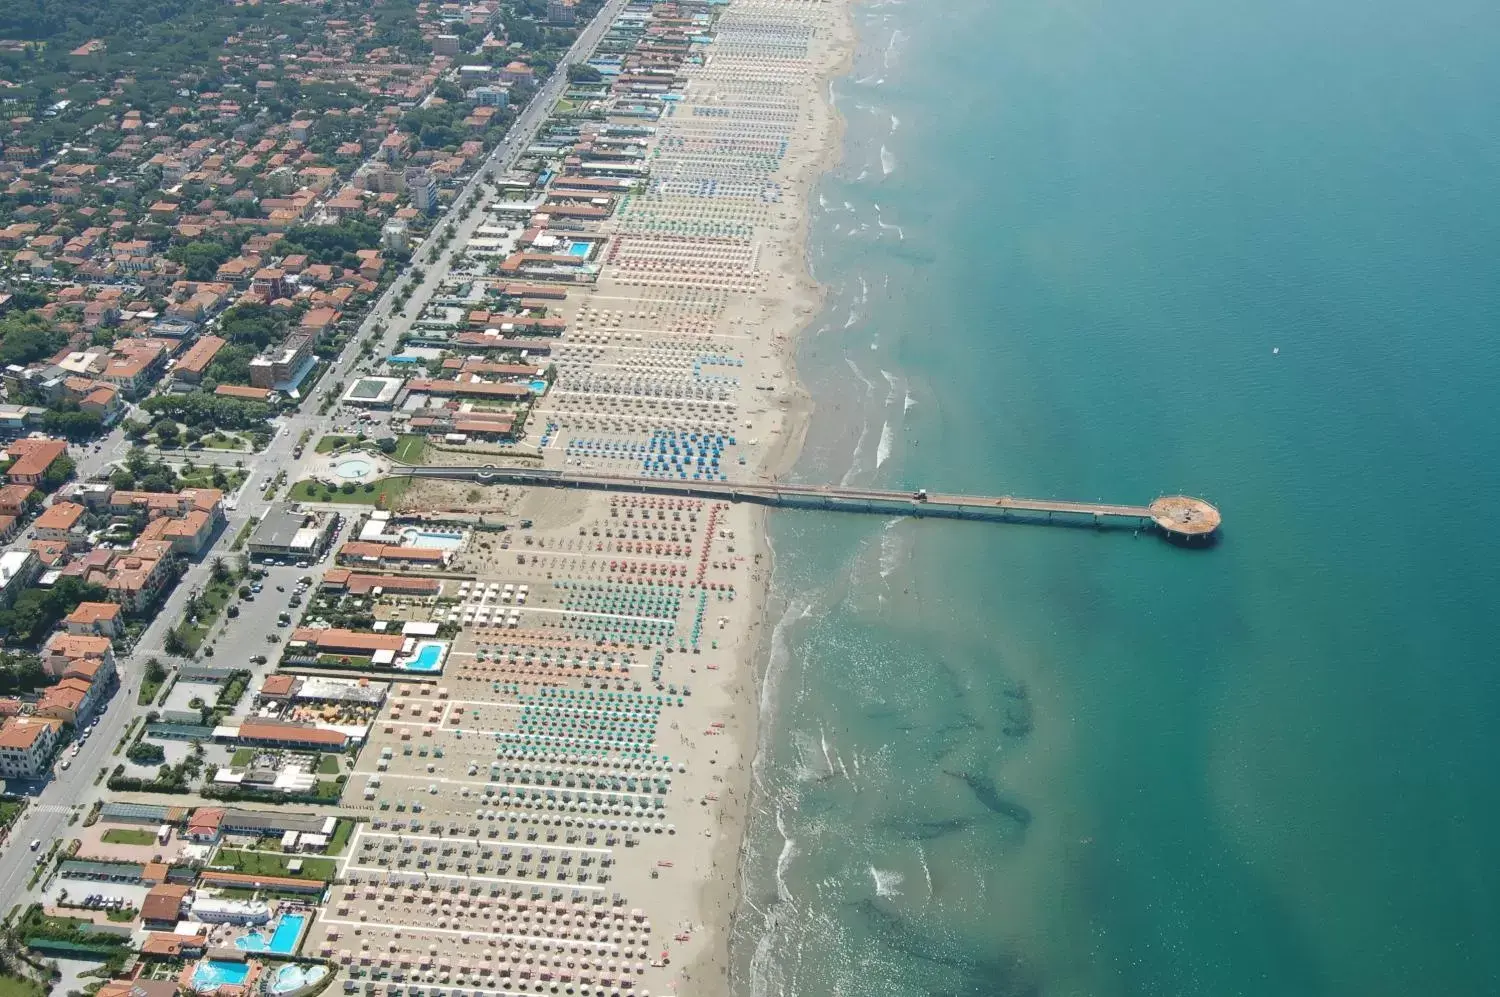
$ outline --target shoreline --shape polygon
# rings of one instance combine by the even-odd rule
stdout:
[[[726,836],[714,845],[712,863],[720,878],[704,883],[699,892],[701,909],[723,911],[718,933],[705,951],[687,967],[683,977],[706,985],[705,974],[720,979],[727,994],[750,982],[738,977],[733,946],[746,901],[742,887],[747,875],[749,812],[755,794],[754,773],[763,745],[761,704],[773,649],[775,622],[783,610],[772,594],[776,565],[769,534],[769,510],[755,505],[749,509],[755,575],[755,606],[744,651],[737,659],[732,705],[754,718],[754,724],[737,735],[734,746],[738,760],[730,790],[736,802],[727,815],[736,829],[736,841]],[[850,0],[836,0],[828,26],[830,36],[824,59],[812,74],[814,99],[826,118],[813,158],[803,166],[794,186],[801,209],[787,244],[791,284],[804,295],[794,327],[777,337],[780,371],[787,381],[782,431],[755,470],[758,479],[776,481],[791,473],[798,460],[817,405],[798,375],[796,356],[802,338],[826,305],[828,288],[813,277],[809,255],[813,194],[823,177],[842,162],[847,121],[829,97],[830,82],[849,73],[853,65],[857,43]]]

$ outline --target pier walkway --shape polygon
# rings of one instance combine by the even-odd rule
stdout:
[[[1219,510],[1204,500],[1182,495],[1161,496],[1145,506],[998,496],[994,497],[781,483],[735,483],[645,478],[485,464],[481,465],[418,465],[393,471],[419,477],[471,480],[482,483],[643,493],[736,502],[748,501],[775,507],[806,508],[906,516],[1044,522],[1054,524],[1138,529],[1151,527],[1173,541],[1187,543],[1209,542],[1222,525]]]

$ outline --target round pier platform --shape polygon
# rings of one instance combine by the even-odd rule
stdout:
[[[1218,531],[1222,520],[1219,509],[1204,500],[1188,496],[1177,495],[1159,497],[1149,505],[1152,521],[1170,538],[1192,542],[1208,540]]]

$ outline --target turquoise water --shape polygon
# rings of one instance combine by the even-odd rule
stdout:
[[[191,978],[194,989],[200,992],[209,992],[223,985],[241,986],[248,976],[250,968],[248,963],[240,962],[203,959],[195,968]]]
[[[463,533],[431,531],[414,528],[409,528],[401,531],[401,537],[407,546],[449,550],[455,550],[463,544]]]
[[[809,258],[831,297],[800,347],[799,370],[819,405],[798,478],[1138,503],[1178,489],[1220,503],[1227,525],[1217,549],[1193,553],[1123,532],[775,514],[778,619],[736,957],[743,994],[1374,995],[1500,993],[1500,781],[1494,777],[1500,695],[1491,622],[1500,548],[1483,519],[1500,494],[1496,252],[1500,12],[1474,0],[1291,3],[997,4],[958,0],[934,18],[909,3],[860,8],[861,48],[849,77],[834,85],[848,123],[846,157],[821,186]]]
[[[307,919],[305,914],[282,914],[268,942],[262,931],[251,932],[236,939],[235,946],[242,950],[252,952],[269,952],[275,954],[290,954],[294,952]]]
[[[303,966],[288,964],[277,969],[271,979],[270,992],[278,994],[287,993],[315,983],[326,974],[327,968],[319,965]]]
[[[585,242],[570,243],[567,251],[569,255],[580,257],[587,257],[590,253],[592,249],[592,244]]]
[[[420,645],[416,655],[401,664],[402,669],[414,672],[432,672],[440,670],[444,647],[439,643],[428,642]]]

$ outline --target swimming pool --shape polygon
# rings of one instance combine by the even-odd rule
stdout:
[[[191,977],[192,987],[199,992],[211,992],[224,985],[242,986],[250,973],[250,965],[246,962],[240,962],[206,959],[199,962]]]
[[[569,246],[567,251],[568,255],[579,257],[587,257],[590,253],[592,249],[592,244],[587,242],[572,242]]]
[[[445,654],[446,646],[443,642],[433,641],[426,641],[417,645],[417,653],[412,657],[401,663],[398,667],[403,670],[415,672],[434,672],[441,671],[443,658]]]
[[[530,388],[535,395],[544,395],[549,386],[547,381],[540,379],[530,381]]]
[[[326,967],[320,965],[302,966],[290,964],[278,968],[270,980],[269,991],[274,994],[282,994],[297,990],[315,983],[322,979],[327,973]]]
[[[413,527],[401,530],[400,535],[406,545],[416,547],[443,549],[447,550],[456,549],[463,544],[463,533],[424,530]]]
[[[294,953],[307,919],[307,914],[282,914],[268,942],[263,931],[254,931],[235,939],[235,947],[243,951],[252,952],[266,952],[283,955]]]

